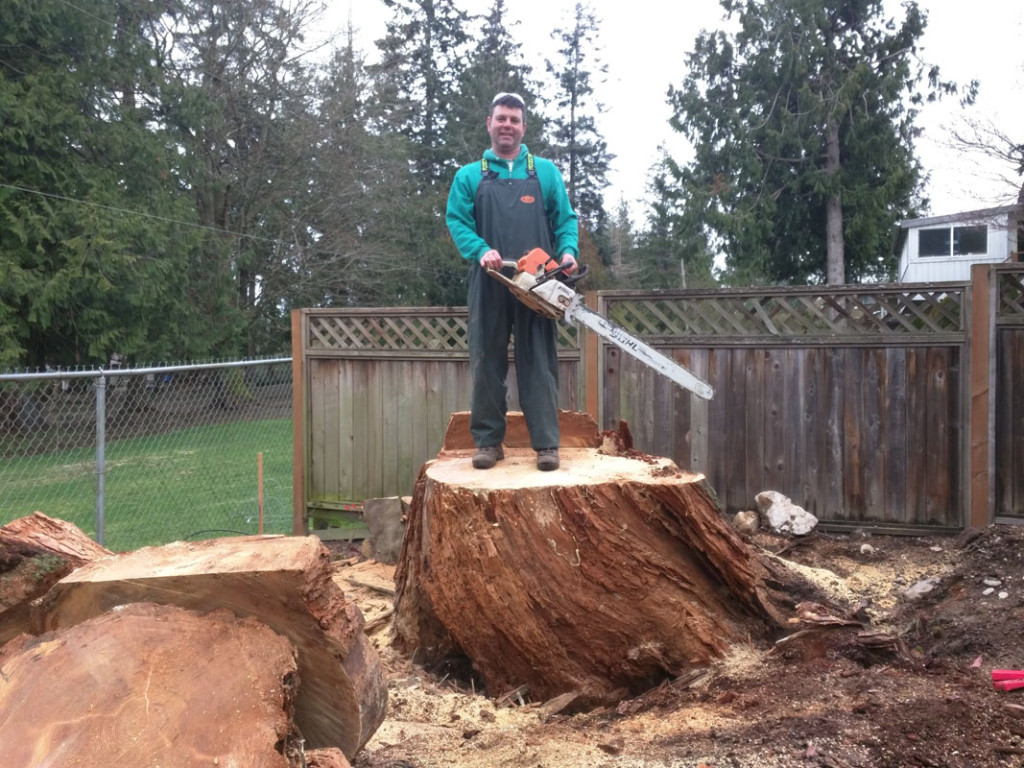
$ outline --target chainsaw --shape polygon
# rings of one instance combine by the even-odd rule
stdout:
[[[533,311],[545,316],[584,326],[649,367],[667,377],[680,386],[709,401],[713,396],[713,389],[686,369],[585,306],[583,298],[571,287],[588,272],[585,266],[575,275],[571,275],[542,249],[535,248],[517,261],[502,261],[502,267],[516,270],[511,279],[499,270],[488,269],[489,274],[507,286],[514,296]]]

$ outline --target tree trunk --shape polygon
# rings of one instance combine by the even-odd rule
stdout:
[[[534,701],[572,692],[588,703],[610,703],[724,656],[734,643],[771,636],[784,621],[797,596],[779,589],[798,580],[741,540],[721,515],[703,477],[681,471],[671,461],[632,452],[627,433],[599,435],[591,419],[589,439],[577,429],[564,430],[559,471],[537,472],[519,414],[510,414],[505,460],[489,471],[473,470],[465,442],[465,415],[454,415],[439,458],[423,467],[417,482],[396,577],[395,627],[398,645],[425,662],[460,653],[468,656],[493,696],[525,685]]]
[[[833,191],[829,192],[826,199],[826,244],[827,250],[826,277],[828,285],[841,285],[845,283],[845,259],[843,229],[842,197],[838,187]],[[839,124],[834,117],[829,117],[827,122],[826,151],[826,173],[832,179],[841,171]]]
[[[91,539],[73,524],[36,512],[32,515],[14,520],[0,528],[0,571],[3,575],[3,589],[0,595],[0,645],[29,630],[29,605],[31,601],[43,595],[62,578],[83,564],[112,553]]]
[[[330,554],[315,536],[220,539],[147,548],[86,564],[54,586],[46,596],[32,604],[30,615],[33,631],[41,633],[80,624],[124,604],[140,602],[171,604],[202,613],[227,608],[239,617],[254,617],[291,641],[298,652],[299,685],[295,705],[295,720],[309,748],[339,747],[350,759],[384,720],[387,690],[376,652],[363,632],[363,616],[331,580]],[[197,643],[183,658],[204,654],[204,647]]]

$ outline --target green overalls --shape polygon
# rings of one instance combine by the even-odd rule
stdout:
[[[477,447],[497,445],[504,441],[507,404],[506,380],[510,334],[515,333],[514,355],[520,403],[535,451],[559,446],[557,331],[555,321],[537,314],[520,302],[498,281],[488,275],[475,260],[470,266],[468,301],[469,316],[468,335],[472,382],[470,431]],[[516,260],[533,248],[540,247],[553,256],[552,235],[532,155],[527,155],[527,179],[499,179],[496,172],[488,168],[487,159],[481,162],[481,179],[473,202],[477,233],[506,260]]]

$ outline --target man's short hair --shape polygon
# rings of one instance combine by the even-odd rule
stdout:
[[[525,101],[522,96],[516,93],[506,92],[500,92],[492,100],[489,111],[489,115],[493,115],[495,107],[500,105],[509,108],[519,108],[522,112],[525,121],[526,113]]]

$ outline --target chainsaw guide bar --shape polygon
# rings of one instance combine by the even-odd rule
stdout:
[[[649,367],[702,398],[710,401],[714,393],[712,388],[685,368],[585,306],[581,297],[569,285],[584,274],[565,279],[563,270],[540,249],[535,249],[517,262],[503,261],[501,267],[517,269],[514,277],[510,278],[499,270],[487,268],[488,274],[506,286],[516,299],[538,314],[585,327]]]

